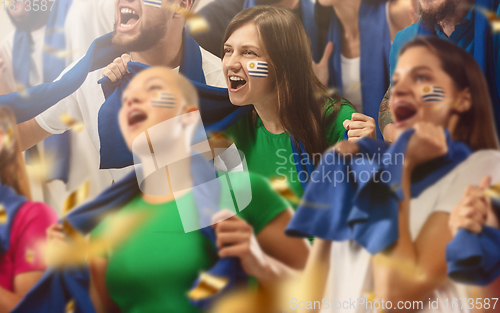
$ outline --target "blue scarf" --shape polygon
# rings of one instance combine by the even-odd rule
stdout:
[[[2,206],[3,212],[0,213],[4,216],[0,221],[0,256],[7,252],[9,247],[10,241],[10,236],[12,225],[15,219],[16,214],[20,208],[27,200],[24,196],[19,195],[9,186],[0,184],[0,205]],[[5,217],[5,223],[2,222]]]
[[[387,3],[371,4],[366,1],[362,1],[359,13],[360,47],[361,54],[360,56],[361,86],[363,106],[363,113],[375,119],[378,125],[378,119],[380,103],[390,84],[390,68],[389,57],[391,46],[391,39],[387,20],[386,7]],[[343,92],[341,64],[342,30],[342,26],[338,17],[334,14],[331,22],[328,37],[328,41],[334,42],[334,51],[329,63],[329,69],[330,75],[329,86],[337,88],[341,96]],[[377,127],[377,138],[381,139],[382,135]]]
[[[485,286],[497,279],[500,275],[500,230],[488,226],[484,226],[481,234],[475,234],[463,229],[459,230],[453,240],[447,245],[446,254],[446,259],[448,263],[448,274],[451,279],[461,283]],[[492,200],[492,204],[496,211],[500,213],[500,200]]]
[[[300,0],[300,8],[302,16],[301,18],[303,26],[308,34],[311,41],[313,51],[313,58],[315,62],[319,62],[321,59],[323,51],[319,45],[319,30],[315,22],[314,7],[314,3],[310,0]],[[258,5],[259,5],[256,0],[246,0],[244,4],[244,9]]]
[[[14,37],[13,52],[13,66],[16,82],[28,87],[30,86],[30,81],[31,55],[33,43],[30,31],[16,29]],[[46,26],[46,32],[44,44],[51,48],[64,51],[66,49],[64,32],[59,31],[64,27],[67,14],[72,3],[72,0],[58,0],[54,5],[48,18]],[[54,158],[54,168],[47,178],[49,180],[60,179],[66,183],[68,179],[69,163],[69,133],[52,136],[44,141],[45,148]],[[61,58],[44,50],[43,55],[43,83],[53,82],[66,67],[65,58]],[[36,147],[30,149],[27,158],[31,155],[36,156],[38,152]]]
[[[48,269],[42,278],[29,292],[18,306],[11,312],[43,312],[50,313],[63,311],[67,302],[74,298],[76,312],[89,313],[95,312],[88,294],[89,278],[88,267],[58,270],[54,269]],[[140,193],[135,171],[107,189],[94,200],[71,212],[66,218],[69,223],[84,235],[88,233],[101,222],[103,216],[118,211]],[[207,208],[219,208],[219,203],[221,191],[221,186],[217,183],[206,184],[206,182],[213,182],[216,178],[216,172],[213,166],[200,155],[192,155],[191,169],[194,179],[192,192],[197,205],[201,225],[210,224],[211,215],[207,215]],[[193,304],[205,309],[222,294],[237,285],[246,282],[247,276],[237,258],[222,258],[207,272],[216,276],[228,277],[229,281],[225,288],[211,298],[198,301],[192,301]],[[209,226],[200,230],[202,234],[212,241],[216,250],[216,236],[213,228]]]
[[[30,99],[23,98],[18,92],[7,95],[0,96],[0,104],[9,106],[14,112],[19,122],[29,120],[76,91],[84,82],[88,73],[106,66],[125,52],[116,49],[111,43],[111,33],[95,40],[84,57],[58,81],[29,88]],[[200,98],[200,111],[207,130],[214,131],[221,131],[228,127],[251,110],[251,106],[241,107],[234,107],[229,100],[227,89],[218,88],[205,85],[201,55],[198,44],[191,38],[184,33],[184,51],[180,71],[190,79],[198,90]],[[134,75],[128,75],[115,85],[107,79],[100,80],[106,100],[99,112],[98,121],[98,126],[101,143],[100,155],[101,161],[100,169],[122,168],[133,164],[132,156],[118,130],[118,112],[121,106],[121,93]],[[141,64],[133,63],[128,67],[134,74],[148,66]]]
[[[354,240],[372,254],[382,251],[398,239],[398,217],[399,203],[404,197],[401,185],[404,160],[400,158],[404,155],[408,142],[414,130],[408,130],[390,147],[383,142],[378,142],[366,137],[357,142],[363,157],[357,156],[346,160],[335,152],[329,152],[324,155],[321,162],[312,175],[301,205],[297,210],[286,230],[287,234],[292,236],[313,237],[336,241]],[[411,197],[416,197],[427,188],[445,175],[470,155],[470,150],[464,143],[451,141],[447,132],[448,154],[418,167],[412,173]],[[324,173],[329,173],[329,178],[343,178],[338,181],[325,181]]]
[[[473,46],[472,53],[476,61],[481,68],[486,78],[490,92],[494,116],[497,128],[497,133],[500,134],[500,97],[499,92],[500,80],[497,76],[500,74],[496,60],[493,41],[493,34],[490,25],[490,23],[485,15],[476,9],[473,13],[474,27],[474,31],[473,35],[465,44],[469,43],[473,40]],[[500,0],[475,0],[475,6],[495,12],[499,9]],[[417,36],[425,36],[436,35],[436,29],[431,29],[419,21]]]

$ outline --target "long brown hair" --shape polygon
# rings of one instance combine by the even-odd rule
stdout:
[[[492,107],[487,84],[482,71],[473,57],[468,53],[451,42],[435,37],[418,37],[405,45],[400,52],[400,56],[409,49],[415,47],[424,47],[428,49],[440,59],[442,69],[452,78],[458,90],[462,90],[469,88],[471,96],[471,108],[464,112],[460,113],[459,120],[452,136],[456,140],[464,142],[474,151],[485,149],[499,149],[499,145],[493,116]]]
[[[22,195],[30,199],[31,197],[29,182],[23,157],[17,132],[15,128],[16,122],[14,115],[8,107],[0,106],[0,130],[3,134],[3,142],[0,151],[0,178],[1,184],[7,185],[11,187],[20,195]]]
[[[313,71],[312,64],[312,46],[309,38],[299,18],[288,8],[281,6],[274,6],[260,5],[243,10],[235,16],[227,28],[223,42],[225,43],[234,31],[248,23],[254,24],[263,43],[265,52],[269,60],[269,67],[274,69],[277,79],[275,84],[277,93],[280,116],[280,122],[285,131],[292,135],[297,147],[299,141],[303,143],[309,155],[316,158],[315,163],[319,160],[319,155],[325,151],[327,147],[325,132],[325,125],[333,122],[342,104],[342,98],[337,95],[332,96],[334,103],[333,113],[329,114],[327,120],[324,115],[328,92],[326,87],[318,80]]]

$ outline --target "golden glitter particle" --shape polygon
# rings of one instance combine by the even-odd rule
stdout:
[[[83,184],[76,190],[69,195],[64,202],[62,211],[63,215],[68,213],[74,208],[80,204],[87,198],[89,193],[90,183],[91,182],[87,181]]]
[[[28,98],[29,96],[29,94],[27,90],[27,87],[20,83],[16,82],[16,91],[20,94],[22,98]]]
[[[69,301],[66,306],[65,312],[68,313],[73,313],[75,308],[75,304],[74,299],[73,299]]]
[[[208,298],[216,294],[224,288],[227,284],[229,280],[228,278],[224,277],[215,276],[205,272],[200,273],[200,280],[196,287],[189,291],[188,296],[191,299],[196,301],[197,300]]]
[[[81,123],[76,120],[70,115],[66,113],[64,113],[60,115],[60,117],[61,121],[67,126],[71,128],[78,133],[82,131],[85,127],[83,123]]]
[[[490,186],[485,192],[486,195],[492,198],[499,199],[500,199],[500,183],[498,183],[498,184]]]
[[[34,262],[35,253],[34,252],[32,249],[26,249],[25,254],[25,259],[28,263],[33,264]]]
[[[7,223],[8,219],[7,213],[4,206],[1,203],[0,205],[0,224],[3,224]]]
[[[43,47],[44,51],[57,57],[58,58],[63,59],[68,57],[72,55],[78,51],[79,50],[62,50],[56,49],[50,46],[46,45]]]
[[[14,137],[14,129],[12,126],[8,128],[7,132],[4,137],[3,142],[4,146],[8,148],[12,145]]]

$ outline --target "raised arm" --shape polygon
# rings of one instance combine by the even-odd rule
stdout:
[[[389,25],[391,37],[391,40],[394,40],[396,33],[409,26],[415,22],[415,18],[413,12],[413,5],[412,0],[394,0],[389,2]]]
[[[385,141],[389,142],[393,142],[395,139],[395,135],[393,122],[394,122],[391,114],[389,105],[390,95],[391,90],[389,86],[389,88],[384,96],[380,105],[379,112],[379,128],[383,136]]]
[[[284,230],[288,224],[293,214],[290,208],[281,213],[265,226],[259,234],[255,235],[252,226],[242,219],[237,216],[233,216],[215,225],[217,237],[217,245],[219,248],[219,257],[236,257],[240,259],[242,266],[246,273],[256,278],[263,287],[271,287],[275,286],[276,282],[292,275],[298,270],[304,269],[309,252],[309,248],[308,244],[305,240],[287,237],[284,233]],[[213,219],[218,219],[221,217],[217,215]],[[228,213],[223,211],[221,214]]]
[[[16,126],[19,137],[21,148],[24,151],[32,147],[43,140],[52,134],[43,129],[34,118],[33,118]]]
[[[376,297],[394,303],[409,301],[425,301],[433,291],[446,282],[447,278],[445,255],[446,246],[452,237],[447,227],[449,214],[445,212],[434,212],[427,219],[415,240],[413,240],[410,230],[410,186],[412,172],[416,166],[446,154],[447,148],[444,130],[429,123],[422,123],[415,126],[415,133],[411,138],[406,151],[404,168],[402,180],[402,188],[404,192],[404,200],[399,203],[399,237],[395,244],[373,258],[373,265]],[[402,289],[401,286],[408,286]]]

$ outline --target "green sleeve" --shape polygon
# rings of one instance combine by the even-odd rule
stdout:
[[[331,146],[335,145],[337,142],[342,141],[346,130],[345,129],[342,123],[346,120],[350,120],[353,113],[356,113],[356,110],[346,101],[342,99],[342,104],[340,109],[335,119],[331,124],[326,126],[326,137],[328,145]],[[326,112],[327,116],[333,112],[333,106],[329,106]]]
[[[252,192],[252,198],[248,206],[241,211],[238,215],[249,223],[253,228],[256,235],[268,224],[281,213],[291,206],[278,194],[272,189],[270,183],[263,177],[257,174],[249,173]]]

